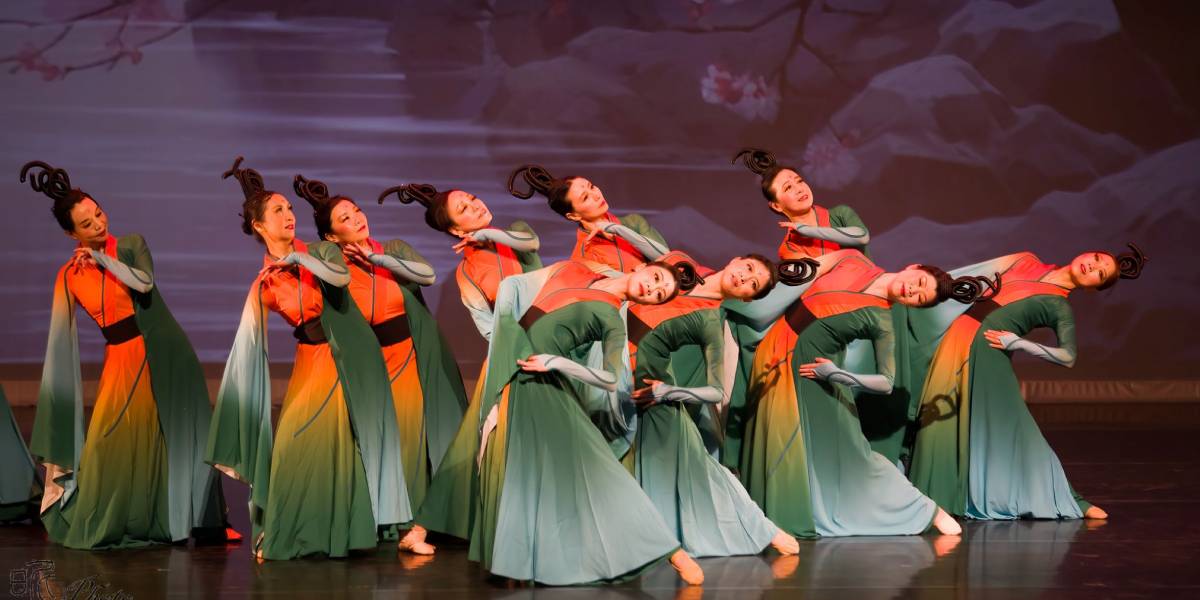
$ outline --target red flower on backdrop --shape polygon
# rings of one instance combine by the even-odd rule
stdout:
[[[821,187],[832,189],[841,189],[856,179],[861,169],[861,164],[851,150],[861,135],[857,130],[851,130],[840,137],[827,127],[812,137],[806,145],[803,155],[803,169],[805,176]]]
[[[768,83],[764,76],[747,73],[736,74],[719,63],[708,65],[705,76],[701,80],[701,96],[705,102],[724,106],[748,120],[774,121],[778,113],[780,98],[778,86],[775,82]]]

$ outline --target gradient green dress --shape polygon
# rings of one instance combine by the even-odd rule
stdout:
[[[625,326],[616,296],[589,288],[600,277],[581,264],[566,261],[526,275],[509,277],[501,283],[489,353],[489,366],[481,409],[485,434],[480,466],[480,506],[471,541],[470,558],[495,575],[553,585],[569,585],[613,580],[634,575],[681,547],[637,482],[613,455],[609,445],[585,412],[577,384],[559,372],[535,373],[519,372],[515,361],[541,352],[567,358],[598,341],[603,345],[605,370],[619,378],[618,390],[629,388]]]
[[[414,521],[429,530],[469,540],[474,523],[475,510],[478,504],[478,471],[477,458],[479,450],[480,405],[488,364],[485,360],[461,422],[430,483],[425,500],[420,505]],[[521,252],[499,243],[466,246],[456,274],[461,300],[468,310],[480,333],[486,339],[490,339],[494,318],[494,308],[500,283],[504,278],[542,268],[537,251]],[[508,232],[535,236],[533,229],[521,220],[510,225]]]
[[[769,545],[778,528],[766,518],[734,475],[709,453],[697,424],[702,413],[716,412],[719,407],[713,404],[662,401],[639,413],[637,430],[630,457],[635,476],[689,554],[696,557],[758,554]],[[636,305],[629,308],[628,325],[635,383],[641,386],[646,378],[685,388],[708,387],[725,394],[725,326],[721,316],[720,300],[693,296],[680,296],[670,302],[657,306]]]
[[[974,271],[1001,273],[1001,291],[992,299],[974,306],[955,319],[939,343],[930,363],[921,396],[920,429],[917,435],[910,478],[916,486],[952,513],[978,519],[1055,518],[1080,518],[1090,505],[1070,487],[1061,463],[1048,444],[1026,406],[1011,361],[1011,353],[991,347],[983,333],[991,329],[1009,331],[1021,337],[1041,326],[1055,329],[1060,347],[1075,354],[1074,323],[1065,288],[1040,280],[1057,267],[1043,263],[1034,255],[1024,252],[970,268]]]
[[[862,292],[884,272],[859,253],[850,254],[838,261],[827,273],[816,279],[758,346],[747,395],[748,405],[755,409],[746,429],[741,474],[748,491],[772,521],[797,537],[919,534],[930,527],[937,508],[934,502],[919,492],[889,460],[872,451],[861,431],[850,390],[838,384],[800,377],[798,367],[821,357],[835,359],[853,339],[871,340],[879,374],[890,377],[894,371],[892,318],[885,300]]]
[[[413,519],[404,478],[396,416],[380,345],[346,288],[318,279],[317,272],[332,280],[339,274],[350,280],[339,247],[324,241],[308,246],[297,240],[289,257],[298,267],[258,277],[251,288],[221,385],[208,447],[208,460],[224,472],[251,485],[250,510],[255,548],[267,559],[287,559],[316,553],[340,558],[354,549],[373,549],[377,543],[377,527],[409,522]],[[268,311],[279,313],[293,327],[298,341],[295,361],[276,429],[271,426],[270,379],[267,369],[266,318]],[[274,263],[275,257],[265,256],[264,266]]]
[[[91,251],[96,264],[74,268],[69,263],[60,269],[56,281],[49,335],[30,450],[47,469],[41,516],[51,540],[69,547],[83,549],[134,547],[187,540],[194,529],[222,530],[225,525],[224,503],[217,473],[203,461],[202,444],[207,435],[211,411],[203,372],[187,337],[172,316],[154,284],[154,268],[149,250],[142,236],[134,234],[108,238],[103,251]],[[107,343],[94,409],[85,434],[83,402],[75,318],[76,306],[81,306],[100,327]]]
[[[23,520],[36,514],[36,504],[41,494],[41,483],[36,471],[35,465],[29,453],[4,393],[3,387],[0,387],[0,464],[5,465],[0,477],[0,523]]]
[[[755,350],[773,322],[764,325],[746,313],[746,303],[736,300],[726,301],[726,319],[735,342],[739,347],[739,361],[730,395],[722,439],[721,460],[730,469],[740,469],[743,439],[747,422],[754,412],[746,404],[746,392],[750,379]],[[815,258],[842,249],[838,243],[804,236],[789,228],[778,248],[778,255],[781,260],[794,260],[804,258]],[[818,227],[857,227],[867,232],[865,224],[853,209],[845,205],[839,205],[829,209],[814,205],[813,209]],[[867,246],[862,246],[861,251],[869,257]]]

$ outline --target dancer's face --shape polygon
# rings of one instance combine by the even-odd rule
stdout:
[[[453,225],[449,228],[449,233],[459,236],[486,228],[492,223],[492,214],[484,202],[473,195],[463,191],[455,190],[448,195],[447,204],[447,213]]]
[[[326,236],[328,241],[340,244],[349,244],[361,242],[369,238],[370,232],[367,218],[364,212],[354,203],[348,200],[342,200],[331,210],[331,233]]]
[[[1079,255],[1072,260],[1069,269],[1071,279],[1077,287],[1088,289],[1096,289],[1111,279],[1119,275],[1115,260],[1110,254],[1103,252],[1088,252]]]
[[[108,220],[107,215],[91,197],[84,197],[81,201],[75,204],[70,213],[74,227],[72,231],[67,233],[68,236],[86,245],[96,245],[106,240],[108,233]]]
[[[263,213],[260,219],[254,221],[253,228],[265,241],[289,243],[295,239],[295,218],[290,202],[280,194],[272,194],[264,203]]]
[[[566,196],[572,207],[572,212],[567,215],[569,219],[579,221],[595,221],[601,219],[607,214],[609,206],[601,190],[584,177],[577,177],[572,180]]]
[[[789,169],[783,169],[776,175],[771,185],[771,190],[776,200],[767,202],[771,208],[789,217],[799,216],[808,213],[811,209],[813,202],[812,190],[799,174]]]
[[[906,269],[897,273],[889,285],[887,291],[889,301],[909,306],[918,307],[926,306],[936,298],[937,290],[937,283],[935,278],[925,270],[919,268],[915,265],[909,265]]]
[[[770,274],[763,262],[750,258],[735,258],[726,265],[722,272],[721,285],[722,294],[727,297],[748,301],[758,294],[760,290],[770,283]]]
[[[677,283],[675,278],[664,267],[653,265],[646,265],[638,268],[627,276],[627,295],[629,300],[636,303],[653,305],[663,303],[674,295]]]

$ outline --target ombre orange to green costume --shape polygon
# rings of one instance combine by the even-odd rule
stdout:
[[[1066,298],[1070,290],[1040,280],[1055,269],[1028,252],[984,263],[979,273],[1001,273],[1001,289],[993,299],[977,305],[955,319],[939,343],[928,368],[920,398],[920,427],[916,439],[910,476],[916,486],[952,513],[980,519],[1047,518],[1080,518],[1090,505],[1068,485],[1063,467],[1040,432],[1020,394],[1020,387],[1006,352],[991,348],[982,332],[991,329],[1010,331],[1022,336],[1035,327],[1055,327],[1061,345],[1074,348],[1074,325]]]
[[[842,352],[853,339],[871,340],[880,374],[893,376],[894,370],[891,317],[886,300],[863,292],[884,272],[859,253],[844,257],[823,276],[815,280],[781,320],[775,323],[758,347],[748,389],[748,403],[754,410],[746,428],[741,475],[749,492],[770,519],[786,531],[800,537],[828,536],[917,534],[928,528],[937,509],[933,502],[918,492],[887,459],[871,450],[853,408],[853,396],[845,386],[798,377],[798,367],[821,357],[840,364]]]

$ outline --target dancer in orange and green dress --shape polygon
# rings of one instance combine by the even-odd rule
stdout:
[[[402,447],[402,457],[409,498],[415,512],[424,502],[431,480],[461,423],[467,401],[461,377],[448,343],[423,301],[419,287],[434,284],[435,276],[432,266],[403,240],[393,240],[382,243],[371,238],[368,218],[351,198],[330,194],[324,184],[297,176],[297,190],[317,208],[314,214],[318,234],[322,239],[338,244],[350,268],[350,294],[375,333],[386,362]],[[434,547],[424,542],[425,530],[420,524],[414,524],[402,539],[395,530],[384,532],[388,539],[399,539],[399,548],[421,554],[433,554]]]
[[[914,314],[913,325],[918,331],[943,328],[935,322],[946,317],[947,310],[959,313],[941,337],[930,362],[913,369],[928,367],[921,396],[921,426],[916,438],[910,477],[916,486],[952,513],[976,519],[1059,518],[1107,518],[1107,513],[1083,499],[1068,483],[1063,466],[1040,431],[1021,395],[1020,385],[1011,364],[1011,354],[1019,350],[1055,364],[1070,368],[1076,361],[1075,324],[1067,297],[1072,291],[1106,289],[1122,278],[1138,278],[1146,258],[1133,244],[1129,253],[1085,252],[1061,267],[1045,263],[1031,253],[1014,254],[964,268],[963,273],[999,273],[1001,291],[988,301],[972,307],[964,313],[952,306],[929,309],[930,315]],[[1039,327],[1054,328],[1059,346],[1040,344],[1022,337]]]
[[[510,175],[507,186],[511,194],[519,198],[528,199],[536,192],[547,198],[550,208],[566,219],[577,224],[576,243],[570,255],[570,259],[603,265],[623,273],[630,272],[639,265],[660,258],[670,250],[663,237],[642,215],[634,214],[618,217],[609,210],[609,205],[600,188],[585,177],[569,176],[561,179],[555,178],[541,165],[526,164],[519,167]],[[528,189],[520,190],[517,183],[519,179]]]
[[[456,189],[440,192],[429,184],[407,184],[390,188],[379,194],[380,203],[394,193],[403,204],[417,203],[425,208],[425,220],[428,225],[457,239],[454,249],[462,254],[462,260],[455,271],[461,299],[482,337],[490,339],[494,316],[493,311],[500,281],[507,277],[540,268],[537,237],[528,225],[520,221],[514,223],[506,230],[491,227],[492,215],[483,201],[470,193]],[[470,538],[478,498],[477,465],[480,420],[479,405],[487,364],[485,360],[464,416],[435,472],[424,501],[417,510],[413,537],[405,537],[412,548],[417,548],[418,537],[426,529],[464,539]]]
[[[869,231],[855,211],[845,204],[827,208],[815,203],[813,190],[797,168],[779,164],[772,153],[764,149],[744,148],[733,157],[734,164],[740,161],[760,179],[760,190],[767,203],[767,208],[780,218],[778,225],[786,231],[778,250],[780,260],[797,260],[805,258],[817,258],[844,248],[857,249],[868,257]],[[755,349],[765,333],[764,329],[751,326],[740,314],[740,307],[735,307],[728,317],[731,331],[741,350],[729,406],[722,462],[731,468],[738,468],[746,422],[749,418],[745,395]],[[869,414],[878,409],[885,400],[875,397],[870,400]],[[859,350],[869,354],[869,346],[858,341]],[[869,363],[855,366],[867,370],[875,367]],[[902,410],[907,414],[907,404]]]
[[[356,549],[373,549],[377,542],[377,526],[399,525],[413,520],[404,476],[401,447],[386,365],[378,341],[347,288],[352,280],[339,247],[326,241],[307,245],[295,238],[295,218],[289,202],[282,195],[265,189],[259,173],[240,167],[241,157],[225,175],[237,177],[244,193],[242,230],[266,246],[262,269],[252,284],[221,384],[208,447],[208,460],[226,473],[250,484],[250,512],[256,556],[267,559],[286,559],[315,554],[341,558]],[[294,366],[276,428],[271,427],[270,376],[267,368],[266,319],[269,312],[276,312],[292,327],[297,343]]]
[[[850,402],[854,389],[881,395],[891,392],[894,368],[892,319],[887,307],[893,302],[922,307],[952,296],[956,285],[967,288],[972,282],[955,282],[937,268],[916,265],[897,273],[886,273],[856,250],[840,250],[815,260],[784,262],[781,280],[802,285],[799,301],[791,303],[781,319],[777,319],[756,350],[747,398],[754,411],[748,422],[740,472],[751,496],[777,525],[798,537],[920,534],[932,525],[944,534],[958,534],[961,530],[952,518],[910,484],[890,460],[871,450]],[[836,357],[855,339],[870,340],[878,367],[876,374],[850,372],[830,357]],[[978,300],[979,292],[975,288],[954,297],[965,302]]]
[[[686,553],[641,488],[612,453],[608,443],[586,413],[581,385],[604,390],[614,424],[627,424],[624,398],[630,390],[625,325],[619,311],[623,301],[651,304],[666,302],[679,292],[680,282],[674,267],[656,262],[612,279],[595,273],[582,263],[568,261],[500,282],[480,413],[484,414],[481,439],[479,511],[471,539],[470,557],[494,575],[555,585],[610,581],[632,576],[666,557],[689,584],[703,583],[703,571]],[[589,368],[570,358],[599,341],[604,358],[600,368]]]
[[[785,555],[798,552],[798,542],[769,520],[749,496],[739,480],[712,455],[697,424],[705,421],[700,415],[707,412],[718,422],[728,391],[726,381],[737,359],[727,354],[721,304],[723,300],[748,301],[765,295],[775,283],[773,263],[757,254],[734,258],[721,270],[699,279],[693,264],[682,258],[676,263],[686,279],[697,279],[695,288],[661,305],[636,304],[629,307],[627,322],[635,385],[645,385],[632,395],[640,402],[636,435],[627,461],[641,485],[690,555],[703,557],[757,554],[770,545]]]
[[[30,451],[47,468],[40,516],[52,541],[78,549],[123,548],[184,541],[193,535],[199,539],[238,539],[236,532],[226,531],[224,503],[218,476],[204,461],[202,443],[208,433],[210,409],[203,373],[190,343],[158,292],[150,250],[141,235],[112,236],[107,214],[89,194],[71,186],[67,173],[42,162],[30,162],[21,171],[22,182],[29,174],[33,188],[51,197],[56,221],[78,244],[71,259],[57,273],[48,342]],[[75,316],[76,307],[81,306],[100,328],[107,342],[93,413],[84,433],[84,412]]]

